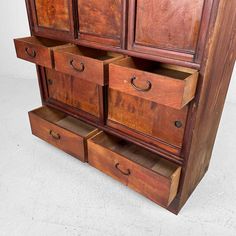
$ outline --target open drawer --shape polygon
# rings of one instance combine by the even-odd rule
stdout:
[[[150,101],[177,109],[181,109],[194,98],[195,94],[198,77],[198,71],[191,69],[178,66],[164,64],[141,59],[128,57],[120,60],[109,65],[109,87],[115,90],[119,91],[148,100]]]
[[[55,69],[60,72],[66,73],[79,78],[84,79],[97,84],[102,85],[107,84],[108,80],[108,64],[124,57],[123,55],[115,53],[94,49],[73,45],[69,45],[66,47],[54,49]]]
[[[56,110],[48,107],[41,107],[28,113],[29,115],[31,125],[32,133],[36,136],[53,145],[84,162],[87,161],[87,139],[91,137],[98,132],[96,128],[81,121],[65,114],[65,113]]]
[[[101,132],[88,140],[88,160],[89,164],[107,174],[157,203],[164,206],[168,206],[174,199],[177,193],[181,171],[181,167],[154,154],[138,146],[125,141],[121,139],[107,134],[103,132]]]
[[[60,46],[65,45],[65,43],[58,41],[53,40],[39,37],[32,36],[32,37],[21,38],[17,39],[14,40],[17,56],[17,57],[28,61],[36,64],[42,66],[49,68],[53,68],[54,61],[52,57],[53,56],[52,51],[54,48]]]

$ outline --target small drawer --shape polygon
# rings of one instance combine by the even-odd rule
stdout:
[[[108,64],[124,57],[124,56],[115,53],[109,52],[74,45],[70,45],[63,48],[59,48],[54,50],[55,65],[55,69],[60,72],[66,73],[79,78],[101,85],[107,84],[108,80]]]
[[[53,66],[52,49],[59,46],[65,45],[65,43],[53,40],[37,37],[31,36],[33,37],[29,37],[17,39],[14,40],[17,56],[19,58],[29,61],[38,65],[50,68],[53,68]]]
[[[191,69],[149,61],[135,58],[125,58],[109,65],[109,87],[116,90],[154,102],[177,109],[181,109],[193,99],[195,94],[198,77],[198,71]]]
[[[181,170],[181,167],[164,159],[159,156],[148,151],[140,147],[113,136],[111,136],[103,132],[100,132],[92,138],[88,140],[88,161],[90,165],[98,169],[126,185],[160,205],[167,206],[171,203],[177,194]]]
[[[67,115],[64,113],[48,107],[42,107],[29,112],[29,116],[31,125],[32,133],[36,136],[53,145],[84,162],[87,161],[87,139],[91,137],[97,133],[97,129],[94,127],[72,117]]]

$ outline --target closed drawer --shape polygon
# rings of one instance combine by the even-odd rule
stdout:
[[[97,132],[96,128],[83,122],[76,119],[54,109],[46,107],[42,107],[29,112],[29,116],[31,125],[32,133],[36,136],[53,145],[84,162],[87,160],[87,139],[89,138]]]
[[[111,136],[103,132],[100,132],[92,138],[88,140],[88,160],[89,164],[107,174],[157,203],[164,206],[168,206],[174,199],[177,193],[181,171],[181,167],[166,160],[157,155],[143,149],[135,145],[113,136]]]
[[[124,57],[122,55],[90,48],[81,47],[81,46],[71,45],[63,48],[59,48],[54,50],[55,64],[55,70],[72,75],[89,81],[101,85],[107,84],[108,78],[108,64]]]
[[[177,66],[168,65],[135,58],[125,58],[113,63],[109,65],[109,87],[116,90],[154,102],[177,109],[181,109],[193,99],[195,94],[198,77],[198,71]]]
[[[33,37],[29,37],[17,39],[14,40],[17,56],[17,57],[28,61],[44,67],[53,68],[53,56],[52,52],[53,48],[64,45],[65,43],[53,40],[37,37],[31,36]]]

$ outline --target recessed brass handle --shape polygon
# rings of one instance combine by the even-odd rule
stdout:
[[[73,59],[70,61],[70,66],[75,70],[78,72],[83,72],[85,69],[84,63],[80,62],[80,67],[75,66],[75,63]]]
[[[55,131],[50,130],[49,133],[54,139],[59,140],[61,138],[60,134],[53,132]]]
[[[147,85],[145,88],[141,88],[136,85],[135,84],[135,80],[137,79],[136,76],[134,76],[132,77],[130,82],[133,87],[138,91],[143,92],[147,92],[151,90],[152,86],[151,82],[148,80],[146,81]]]
[[[25,52],[29,57],[34,58],[36,57],[36,51],[33,49],[29,49],[27,46],[25,49]],[[31,50],[31,51],[30,52],[30,50]]]
[[[119,168],[119,164],[120,165],[118,162],[115,166],[115,168],[119,171],[124,175],[129,176],[131,173],[130,169],[126,169],[128,170],[125,172]]]

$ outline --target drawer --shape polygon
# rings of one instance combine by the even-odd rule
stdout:
[[[89,164],[126,185],[160,205],[167,206],[171,203],[177,194],[181,170],[181,167],[154,154],[140,147],[113,136],[111,136],[103,132],[101,132],[88,140],[88,160]]]
[[[125,58],[109,65],[109,87],[116,90],[154,102],[177,109],[181,109],[193,99],[195,94],[198,77],[198,71],[178,66],[168,65],[136,58]]]
[[[31,36],[33,37],[29,37],[17,39],[14,40],[17,56],[17,57],[28,61],[44,67],[53,68],[53,63],[52,52],[53,48],[60,46],[65,45],[65,43],[53,40],[37,37]]]
[[[110,88],[108,92],[108,119],[107,124],[112,127],[119,130],[132,135],[135,136],[140,133],[141,137],[146,136],[150,139],[149,142],[154,139],[158,142],[165,143],[169,146],[170,145],[180,149],[182,148],[183,139],[184,135],[189,107],[188,105],[180,109],[175,109],[171,107],[166,106],[138,97],[116,90]]]
[[[55,69],[58,71],[69,74],[73,76],[81,78],[97,84],[102,85],[106,84],[108,80],[108,64],[124,57],[124,56],[115,53],[98,50],[74,45],[71,45],[63,48],[59,48],[54,50],[55,64]]]
[[[94,135],[97,131],[96,128],[81,121],[65,114],[65,113],[56,110],[48,107],[42,107],[29,112],[29,116],[31,125],[32,133],[36,136],[53,145],[71,155],[79,159],[83,162],[87,160],[87,139]]]

